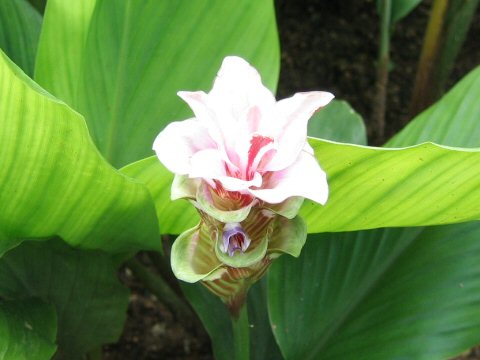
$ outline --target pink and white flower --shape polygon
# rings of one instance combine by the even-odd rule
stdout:
[[[161,162],[172,172],[207,184],[218,193],[241,195],[247,203],[254,198],[270,204],[279,204],[292,197],[307,198],[324,205],[328,197],[328,186],[325,173],[313,155],[313,151],[307,142],[307,123],[313,113],[329,103],[334,96],[330,93],[316,91],[312,92],[298,93],[291,97],[277,102],[271,92],[262,84],[260,76],[256,70],[244,60],[238,57],[231,56],[224,59],[212,89],[208,94],[202,91],[188,92],[183,90],[177,94],[193,109],[195,117],[184,121],[170,123],[156,138],[153,148]]]

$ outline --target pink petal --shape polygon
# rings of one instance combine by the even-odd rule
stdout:
[[[250,190],[250,193],[256,197],[268,203],[275,204],[280,203],[292,196],[298,196],[310,199],[321,204],[325,204],[328,198],[328,186],[325,172],[321,168],[316,159],[311,155],[306,152],[302,151],[293,165],[281,171],[270,173],[269,177],[264,176],[264,184],[260,190]]]
[[[259,130],[262,134],[272,136],[277,139],[277,152],[268,164],[265,164],[264,171],[276,171],[284,169],[292,164],[305,146],[306,142],[308,121],[315,111],[326,105],[333,99],[333,95],[327,92],[309,92],[305,93],[297,93],[293,97],[282,100],[277,103],[272,120],[262,123],[263,129]]]
[[[191,171],[190,160],[193,154],[200,150],[214,147],[215,144],[209,135],[206,128],[200,124],[196,119],[189,119],[184,121],[170,123],[156,138],[153,145],[153,149],[161,162],[172,172],[176,174],[187,174]]]

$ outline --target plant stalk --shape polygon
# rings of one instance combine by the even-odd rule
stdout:
[[[446,20],[446,16],[449,4],[449,0],[434,0],[432,7],[431,13],[427,27],[420,58],[417,70],[410,108],[410,118],[412,118],[428,106],[433,103],[435,90],[430,89],[435,72],[435,64],[438,54],[443,43],[444,24]]]
[[[374,142],[379,144],[383,143],[385,132],[385,122],[386,104],[389,64],[390,58],[389,54],[390,50],[391,14],[392,6],[391,0],[382,0],[380,7],[380,42],[377,68],[376,93],[372,117],[375,125],[372,136],[374,137]]]
[[[248,312],[247,307],[245,304],[240,310],[237,317],[233,316],[231,317],[232,321],[233,334],[234,340],[234,350],[235,354],[234,359],[237,360],[250,360],[250,327],[248,317]]]

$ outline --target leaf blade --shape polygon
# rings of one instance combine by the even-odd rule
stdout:
[[[58,235],[71,245],[117,252],[128,251],[142,247],[153,249],[159,248],[155,236],[158,230],[153,205],[148,191],[140,184],[116,172],[99,154],[92,143],[82,117],[49,94],[30,79],[2,53],[0,53],[0,140],[2,144],[2,166],[0,170],[1,203],[0,226],[4,239],[0,244],[0,254],[19,243],[25,238],[43,238]]]

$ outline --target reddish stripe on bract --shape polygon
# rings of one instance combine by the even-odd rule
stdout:
[[[253,165],[256,158],[262,148],[269,144],[273,142],[272,138],[259,135],[254,135],[250,141],[250,147],[248,153],[247,174],[246,172],[247,180],[251,180],[253,176],[255,169],[252,169],[252,165]]]

